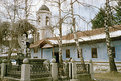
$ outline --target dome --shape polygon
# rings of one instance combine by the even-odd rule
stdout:
[[[39,10],[43,10],[50,11],[48,7],[46,5],[42,5],[39,9]]]

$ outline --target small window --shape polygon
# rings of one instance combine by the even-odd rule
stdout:
[[[112,55],[114,59],[116,57],[115,54],[115,47],[111,47],[112,51]]]
[[[70,49],[66,49],[66,58],[70,58]]]
[[[39,58],[37,56],[33,58]]]
[[[92,50],[92,58],[97,58],[97,48],[92,48],[91,52]]]
[[[79,52],[77,48],[77,57],[80,58]],[[82,53],[82,48],[81,50],[81,55]]]
[[[41,22],[41,18],[39,16],[38,18],[38,22],[40,23]]]
[[[38,52],[38,48],[34,48],[34,53],[37,53]]]
[[[49,25],[49,17],[46,17],[46,25]]]

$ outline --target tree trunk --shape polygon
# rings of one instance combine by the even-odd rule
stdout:
[[[63,74],[63,66],[62,53],[62,25],[61,12],[61,0],[59,0],[58,4],[59,8],[59,34],[60,32],[59,37],[59,76],[62,76]]]
[[[25,0],[25,18],[27,21],[28,17],[28,3],[27,5],[28,0]]]
[[[110,10],[109,0],[106,0],[106,11],[105,24],[104,25],[105,27],[106,39],[107,51],[109,59],[110,71],[110,72],[115,71],[117,71],[116,65],[114,59],[112,52],[111,45],[110,37],[109,30],[108,26],[109,27],[108,25],[108,21],[111,21],[110,14],[111,11]]]
[[[59,8],[59,34],[60,32],[59,37],[59,63],[62,64],[62,26],[61,13],[61,4],[60,0],[59,0],[59,4],[58,2]]]
[[[11,34],[10,35],[11,39],[9,43],[9,47],[8,58],[8,62],[10,65],[10,62],[12,51],[15,46],[15,42],[13,41],[14,39],[14,34],[11,30],[10,32]],[[16,0],[14,0],[14,16],[12,21],[11,19],[12,23],[11,29],[14,30],[14,25],[15,27],[14,23],[15,25],[16,13]]]
[[[76,32],[76,31],[75,27],[76,29],[75,24],[76,24],[75,21],[73,9],[73,4],[72,0],[71,1],[71,9],[72,19],[72,23],[73,29],[74,39],[76,43],[77,49],[78,50],[81,62],[81,63],[83,66],[83,70],[86,71],[86,66],[84,60],[83,55],[81,51],[81,50],[78,39]]]

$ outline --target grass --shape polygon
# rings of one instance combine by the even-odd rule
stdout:
[[[115,72],[111,72],[113,73],[101,73],[95,74],[95,78],[103,81],[103,80],[106,81],[121,81],[121,73]]]
[[[96,79],[96,81],[121,81],[121,73],[116,72],[118,73],[112,72],[114,73],[98,73],[94,74],[94,75]],[[12,81],[10,80],[6,80],[8,79],[1,80],[0,78],[0,81]],[[44,80],[39,80],[42,81],[46,81]],[[37,81],[39,81],[38,79]],[[87,79],[86,81],[88,81]],[[89,81],[91,81],[90,79]],[[83,78],[84,78],[84,77],[83,76]],[[84,81],[84,80],[83,79],[83,81]]]
[[[0,79],[0,81],[8,81],[10,80],[4,79]]]

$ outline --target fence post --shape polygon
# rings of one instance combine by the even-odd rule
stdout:
[[[75,61],[72,59],[71,63],[72,61],[72,79],[76,79],[77,77],[77,70]]]
[[[21,80],[19,81],[30,81],[30,66],[29,61],[26,57],[23,61],[23,63],[21,67]]]
[[[64,69],[63,67],[64,71],[64,72],[68,79],[69,77],[69,64],[67,60],[64,62]]]
[[[77,69],[75,61],[73,59],[71,60],[72,64],[72,79],[69,81],[79,81],[77,78]]]
[[[50,64],[49,60],[45,60],[43,63],[47,71],[50,71]]]
[[[58,67],[56,61],[56,59],[54,57],[52,60],[51,66],[52,64],[52,75],[53,81],[58,81]]]
[[[5,58],[3,61],[2,59],[1,70],[1,78],[5,78],[3,77],[5,76],[7,71],[7,66],[6,68],[7,64],[6,65],[7,61]]]
[[[94,73],[93,68],[93,64],[92,60],[89,61],[90,67],[90,71],[91,79],[94,80]]]
[[[72,64],[73,63],[69,62],[69,78],[72,79]]]

